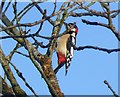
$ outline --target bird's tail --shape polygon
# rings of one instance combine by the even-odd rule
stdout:
[[[65,72],[65,76],[67,76],[67,74],[68,70],[66,68]]]
[[[70,65],[70,61],[69,63],[66,63],[65,68],[65,77],[67,75],[68,69]]]

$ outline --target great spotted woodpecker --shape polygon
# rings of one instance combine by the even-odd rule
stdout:
[[[55,75],[61,67],[65,64],[65,68],[66,70],[65,75],[67,75],[68,67],[70,66],[71,60],[72,59],[74,50],[73,45],[77,44],[76,43],[76,36],[78,32],[78,26],[77,28],[76,23],[69,23],[68,25],[67,23],[67,28],[68,30],[67,34],[66,34],[62,36],[58,39],[57,44],[56,51],[58,59],[58,66],[55,68],[54,73],[55,71]]]

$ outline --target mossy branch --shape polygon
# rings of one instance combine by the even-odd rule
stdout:
[[[12,72],[10,67],[9,67],[7,59],[2,50],[0,46],[0,53],[1,59],[0,57],[0,62],[4,70],[6,75],[7,75],[7,77],[10,82],[12,86],[13,92],[14,90],[15,95],[23,95],[25,97],[27,96],[25,92],[21,89],[14,76]]]

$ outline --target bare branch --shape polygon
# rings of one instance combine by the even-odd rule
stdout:
[[[83,6],[83,4],[81,3],[75,2],[80,6],[76,7],[76,10],[79,9],[83,9],[89,12],[80,13],[76,12],[73,12],[75,9],[70,11],[69,15],[75,17],[88,16],[96,16],[99,17],[97,16],[103,17],[107,19],[108,19],[107,14],[106,16],[106,12],[102,12],[91,9],[89,9],[89,4],[88,6]],[[120,12],[120,10],[111,10],[113,11],[109,11],[111,15],[111,18],[115,18]],[[93,6],[94,2],[92,2],[91,4],[90,2],[90,7],[92,3]],[[105,5],[103,2],[102,3]],[[113,15],[112,16],[112,14],[113,14]]]
[[[120,12],[117,12],[113,14],[112,13],[111,17],[114,18],[119,15]]]
[[[80,3],[81,9],[87,10],[85,11],[89,11],[87,12],[90,13],[95,16],[99,16],[107,18],[106,14],[105,13],[94,10],[87,8],[89,7],[84,6],[81,4]]]
[[[54,83],[54,79],[52,80],[52,83],[52,84],[50,79],[48,79],[48,76],[46,76],[45,72],[43,70],[38,63],[42,63],[43,62],[43,60],[41,60],[41,58],[43,58],[44,56],[41,55],[37,55],[37,58],[33,50],[31,49],[31,51],[29,51],[29,54],[32,61],[35,65],[39,71],[46,82],[50,91],[53,97],[54,96],[54,97],[58,97],[59,94],[61,94],[59,93],[59,94],[57,94],[58,91],[55,91],[55,88],[57,89],[57,88],[60,88],[56,86],[56,87],[53,87],[54,85],[58,85],[57,80],[54,85],[52,83]],[[45,60],[47,62],[48,60],[47,59]],[[48,71],[50,75],[50,71]],[[38,63],[36,62],[37,59]],[[61,97],[63,97],[62,95]],[[40,56],[40,59],[39,59]],[[51,77],[53,77],[51,76]],[[57,78],[55,77],[55,78]],[[41,64],[42,65],[42,64]],[[54,75],[55,76],[55,75]]]
[[[46,14],[45,15],[42,9],[41,9],[39,5],[35,4],[35,6],[39,11],[42,15],[43,13],[43,17],[48,17]],[[50,18],[47,20],[53,25],[54,25],[54,21]],[[36,2],[34,0],[30,0],[34,3]],[[54,13],[53,12],[53,14],[54,14]]]
[[[14,55],[15,51],[21,46],[18,42],[14,48],[7,57],[10,61],[11,60],[13,55]]]
[[[91,25],[97,25],[109,28],[110,27],[106,24],[105,24],[98,22],[93,22],[83,19],[82,18],[82,22],[87,24],[88,26],[88,24]]]
[[[7,59],[8,62],[12,65],[16,72],[19,77],[23,80],[25,84],[31,91],[35,96],[36,97],[38,97],[34,90],[32,88],[28,83],[25,78],[26,77],[23,77],[22,73],[18,70],[14,64]]]
[[[0,46],[0,53],[1,59],[0,57],[0,62],[4,70],[6,75],[7,75],[7,77],[11,84],[14,92],[16,96],[17,95],[22,95],[26,97],[27,96],[25,92],[21,89],[14,76],[12,72],[10,67],[9,67],[7,59],[2,50]]]
[[[17,53],[21,55],[29,58],[29,55],[19,52],[20,51],[14,51]]]
[[[10,5],[12,0],[10,0],[8,4],[3,12],[4,14],[6,12]]]
[[[45,39],[51,40],[51,39],[60,37],[68,32],[69,30],[68,29],[66,30],[62,33],[55,36],[56,35],[54,35],[50,37],[44,36],[37,34],[36,34],[38,31],[34,34],[23,35],[22,37],[22,35],[18,36],[14,35],[15,36],[10,35],[12,36],[4,36],[0,37],[0,41],[1,39],[14,38],[28,38],[33,37],[31,38],[35,37],[39,37]]]
[[[52,13],[53,15],[55,13],[57,5],[56,6],[57,0],[55,0],[54,5],[54,9]]]
[[[105,13],[106,12],[93,11],[93,10],[90,12],[86,12],[82,13],[74,12],[71,11],[69,14],[69,16],[77,17],[88,16],[96,16],[99,17],[97,16],[101,17],[105,17],[107,20],[107,17]],[[109,12],[111,13],[111,18],[115,18],[120,12],[120,10],[114,10]]]
[[[49,39],[47,40],[51,39],[51,37],[41,36],[43,35],[32,34],[28,34],[30,35],[25,35],[21,36],[23,35],[17,36],[13,35],[15,36],[6,36],[0,37],[0,39],[15,38],[29,38],[34,36],[46,39]]]
[[[112,25],[110,21],[112,20],[109,21],[110,24],[106,24],[98,22],[93,22],[83,19],[82,18],[82,22],[90,25],[97,25],[105,27],[111,30],[119,41],[120,41],[120,35],[116,30],[113,24]]]
[[[120,9],[116,10],[114,10],[110,12],[111,14],[111,18],[115,18],[120,12]]]
[[[13,90],[4,79],[0,76],[0,80],[2,81],[1,85],[2,83],[2,95],[3,93],[2,97],[5,97],[9,95],[10,96],[15,97]]]
[[[17,14],[17,18],[19,15],[21,15],[20,18],[22,18],[22,16],[24,15],[24,13],[26,13],[31,8],[33,7],[33,4],[31,4],[31,3],[25,6],[25,8],[23,8],[23,10],[22,10]],[[15,20],[15,17],[13,18],[12,23]],[[24,12],[25,11],[25,12]],[[23,14],[22,13],[23,13]],[[21,14],[22,14],[22,15]]]
[[[3,8],[5,4],[4,0],[1,1],[3,2],[0,2],[0,20],[2,18],[1,15]]]
[[[89,12],[80,13],[70,12],[70,14],[68,15],[75,17],[88,16],[96,16],[99,17],[97,16],[105,17],[106,19],[106,15],[100,12],[89,13]]]
[[[23,38],[24,39],[18,38],[14,38],[17,42],[24,46],[27,51],[28,51],[30,58],[34,65],[41,74],[43,77],[45,81],[48,86],[49,89],[52,96],[57,97],[59,96],[57,95],[62,95],[62,97],[63,97],[63,93],[61,91],[59,87],[58,82],[56,78],[55,74],[52,68],[51,61],[51,59],[47,56],[42,55],[27,39]],[[19,36],[20,34],[20,32],[15,28],[7,30],[4,31],[9,35],[14,35]],[[10,21],[6,16],[7,15],[3,15],[3,16],[2,20],[5,25],[7,26],[11,26],[13,25]],[[35,56],[35,57],[39,57],[40,59],[40,64],[39,62],[37,63],[34,57]],[[41,66],[46,66],[46,64],[49,68],[41,68]],[[44,69],[44,71],[42,70]],[[47,71],[47,75],[46,73]],[[34,53],[34,56],[33,55]],[[41,56],[38,56],[39,55]]]
[[[108,87],[115,97],[120,97],[119,95],[117,95],[110,85],[107,81],[108,80],[104,80],[104,82]]]
[[[45,18],[38,21],[32,22],[34,23],[29,23],[19,24],[13,25],[2,29],[2,31],[3,31],[13,28],[21,26],[30,27],[37,25],[49,19],[54,16],[59,15],[61,12],[62,14],[62,11],[68,10],[68,9],[73,7],[75,4],[74,2],[73,4],[72,4],[69,6],[65,8],[61,9],[57,12],[53,14],[52,14],[49,16],[45,17]],[[4,17],[4,13],[3,12],[2,17]]]
[[[35,34],[38,34],[42,28],[43,24],[43,22],[41,23],[39,28]],[[46,10],[44,10],[42,19],[44,19],[46,14]]]
[[[116,49],[108,49],[95,46],[80,46],[78,47],[74,46],[74,49],[80,51],[78,50],[91,49],[102,51],[109,53],[115,52],[119,52],[120,50],[120,48]]]

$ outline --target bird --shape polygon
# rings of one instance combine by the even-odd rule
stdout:
[[[59,70],[59,69],[65,65],[65,75],[67,75],[68,70],[69,66],[70,66],[74,51],[74,47],[72,46],[76,45],[76,37],[78,33],[78,27],[76,26],[76,22],[72,23],[69,23],[66,25],[67,33],[61,36],[57,41],[56,51],[58,60],[58,66],[54,69],[55,75]]]

